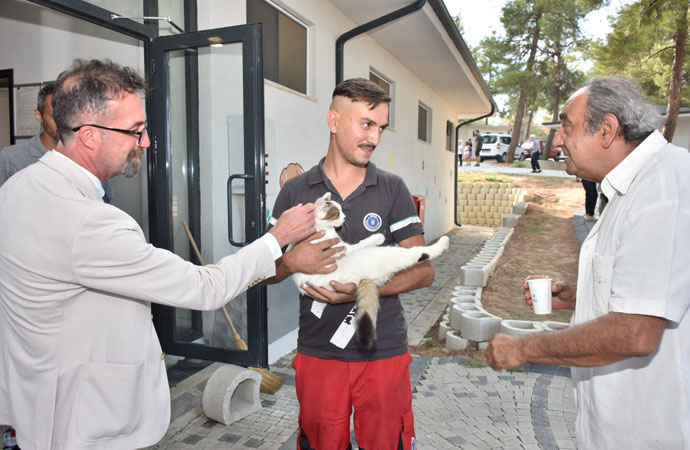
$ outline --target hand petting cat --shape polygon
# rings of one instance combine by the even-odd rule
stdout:
[[[345,255],[339,255],[340,249],[334,246],[341,242],[339,238],[334,238],[315,243],[312,242],[323,237],[325,233],[324,231],[318,231],[295,245],[283,255],[283,263],[290,273],[299,272],[311,274],[326,274],[334,272],[337,268],[336,261]]]

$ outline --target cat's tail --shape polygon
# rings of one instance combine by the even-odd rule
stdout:
[[[373,281],[368,279],[363,279],[359,284],[357,291],[357,340],[368,349],[372,349],[376,339],[376,326],[379,308],[379,297],[377,287]]]

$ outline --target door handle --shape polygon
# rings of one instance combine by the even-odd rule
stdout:
[[[230,244],[237,247],[242,247],[247,245],[247,242],[234,242],[232,235],[233,225],[232,202],[232,183],[235,179],[239,179],[250,180],[254,179],[254,175],[244,174],[234,174],[229,177],[227,183],[227,196],[228,218],[228,239]]]

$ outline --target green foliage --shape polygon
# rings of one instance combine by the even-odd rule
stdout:
[[[593,76],[621,75],[636,80],[651,102],[665,105],[672,72],[672,64],[677,20],[683,5],[688,0],[639,0],[622,8],[612,24],[613,30],[607,37],[606,41],[593,44],[587,54],[595,62],[592,73]],[[690,105],[690,88],[685,81],[681,89],[681,105]],[[683,69],[685,80],[690,70],[690,64],[686,57]]]
[[[519,168],[523,168],[528,167],[528,163],[525,161],[515,161],[513,164],[514,167]]]
[[[515,129],[522,129],[522,115],[527,115],[530,121],[537,108],[546,108],[555,116],[564,100],[578,87],[584,77],[576,68],[577,59],[574,55],[584,43],[578,23],[589,10],[601,3],[597,0],[507,0],[501,12],[501,21],[506,32],[504,37],[493,35],[482,40],[479,46],[473,53],[480,70],[485,76],[488,85],[494,94],[502,94],[508,96],[507,109],[498,113],[503,118],[512,118]]]
[[[425,341],[425,347],[432,348],[438,347],[438,345],[434,340],[433,338],[427,338]]]

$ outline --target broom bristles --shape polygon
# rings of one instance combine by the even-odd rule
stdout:
[[[272,373],[267,370],[253,367],[248,368],[259,373],[262,377],[260,387],[260,392],[273,395],[284,383],[283,379],[279,376]]]
[[[279,376],[271,373],[267,370],[253,367],[248,368],[259,373],[262,377],[260,387],[260,392],[270,394],[275,394],[277,391],[284,383],[283,379]],[[235,348],[238,350],[249,350],[245,342],[236,330],[232,321],[224,305],[220,307],[227,321],[231,328],[235,342]],[[186,233],[192,245],[194,251],[202,266],[205,265],[194,239],[185,220],[183,220],[182,223]]]

